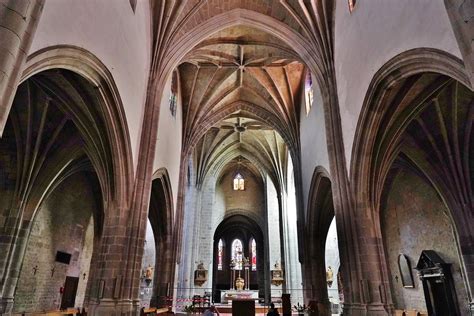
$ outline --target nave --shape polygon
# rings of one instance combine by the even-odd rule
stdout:
[[[282,315],[403,315],[474,316],[474,157],[474,64],[471,2],[454,0],[389,1],[335,0],[181,0],[2,0],[0,8],[0,315],[89,315],[198,314],[215,305],[222,315],[266,315],[273,302]]]

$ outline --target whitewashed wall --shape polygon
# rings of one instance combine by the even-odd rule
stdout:
[[[29,53],[45,48],[58,45],[71,45],[80,47],[94,54],[110,71],[116,83],[123,104],[129,130],[135,168],[137,163],[138,151],[150,62],[150,31],[149,2],[145,0],[140,0],[134,13],[128,0],[105,1],[99,0],[47,0]]]
[[[329,173],[329,163],[325,124],[324,110],[322,100],[321,93],[317,84],[313,84],[313,104],[307,116],[305,106],[301,106],[300,121],[301,122],[300,126],[301,156],[302,174],[303,196],[305,215],[308,207],[308,200],[309,192],[314,171],[317,166],[323,166]]]
[[[345,152],[348,166],[350,164],[351,154],[355,132],[360,111],[369,85],[375,73],[388,61],[397,55],[407,50],[423,47],[440,49],[460,58],[461,56],[446,10],[443,0],[396,0],[358,1],[355,9],[350,15],[347,0],[337,0],[336,6],[335,29],[335,61],[337,85],[344,139]]]
[[[181,157],[182,139],[182,105],[181,96],[178,92],[176,115],[174,118],[172,115],[169,104],[169,100],[171,93],[171,75],[167,82],[161,103],[158,129],[154,163],[154,170],[158,170],[160,168],[165,168],[168,172],[170,179],[173,196],[173,203],[176,210],[179,181],[180,161]]]

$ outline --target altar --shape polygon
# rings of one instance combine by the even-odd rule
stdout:
[[[236,290],[230,289],[232,290],[225,290],[221,291],[221,302],[227,304],[235,300],[250,300],[257,301],[259,298],[259,292],[255,290]]]

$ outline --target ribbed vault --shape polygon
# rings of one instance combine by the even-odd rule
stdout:
[[[268,174],[277,188],[282,188],[285,182],[284,168],[287,164],[288,148],[296,149],[298,142],[298,112],[302,99],[306,68],[299,60],[297,54],[289,47],[270,34],[245,26],[234,26],[218,32],[203,41],[188,53],[178,68],[183,107],[184,131],[184,148],[193,149],[197,168],[197,185],[201,186],[207,174],[219,175],[225,166],[229,163],[243,158],[252,164],[262,178]]]

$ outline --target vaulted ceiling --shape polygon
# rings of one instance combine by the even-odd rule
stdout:
[[[276,184],[280,181],[287,156],[287,143],[297,142],[298,124],[298,114],[302,98],[306,68],[292,49],[271,35],[246,26],[235,26],[216,33],[202,42],[186,55],[179,69],[184,120],[185,124],[184,141],[186,145],[195,147],[198,170],[197,180],[199,184],[210,171],[218,172],[230,161],[244,157],[255,165],[262,175],[269,174]]]
[[[156,85],[158,92],[165,86],[164,78],[168,78],[174,66],[178,65],[184,119],[183,154],[186,158],[192,156],[197,167],[198,181],[211,170],[218,171],[222,164],[230,159],[248,159],[260,170],[267,172],[279,181],[276,185],[285,183],[284,170],[290,152],[297,170],[299,165],[299,129],[298,115],[302,100],[303,81],[306,71],[305,63],[310,66],[314,76],[313,80],[324,90],[331,86],[333,78],[333,23],[335,3],[330,0],[231,0],[227,1],[189,0],[185,1],[151,1],[152,15],[152,54],[151,85]],[[150,115],[156,115],[151,109]]]

